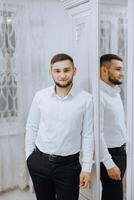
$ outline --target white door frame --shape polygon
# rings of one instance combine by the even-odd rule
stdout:
[[[134,66],[133,68],[134,62],[134,19],[134,1],[132,0],[128,0],[128,58],[127,77],[127,125],[128,141],[127,150],[128,154],[127,161],[127,200],[133,200],[134,196],[134,175],[133,171],[134,167],[134,144],[133,146],[134,138]]]

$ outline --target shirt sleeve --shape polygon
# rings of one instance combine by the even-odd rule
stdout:
[[[101,97],[100,102],[100,161],[103,162],[103,163],[107,169],[113,168],[115,165],[114,161],[113,161],[111,156],[108,151],[108,150],[104,136],[104,114],[105,104],[103,100],[102,99]]]
[[[85,108],[85,112],[83,122],[82,139],[81,153],[82,167],[82,171],[87,172],[91,172],[91,170],[93,162],[94,145],[93,128],[93,99],[91,98],[90,97],[87,101]]]
[[[39,130],[40,115],[40,111],[38,107],[37,96],[38,95],[35,95],[34,99],[33,99],[29,113],[27,122],[26,127],[26,133],[25,142],[25,146],[26,160],[33,151],[35,147],[35,141],[37,136],[38,128]]]

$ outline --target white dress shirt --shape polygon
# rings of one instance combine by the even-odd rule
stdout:
[[[101,87],[100,96],[100,133],[101,133],[100,137],[101,141],[100,146],[101,154],[100,152],[101,159],[106,167],[108,169],[114,167],[115,165],[111,158],[110,154],[108,152],[107,148],[112,148],[119,147],[125,143],[126,143],[126,128],[125,121],[124,110],[122,102],[120,95],[120,89],[118,86],[112,87],[102,81],[100,81],[100,89]]]
[[[82,155],[82,171],[90,172],[92,167],[93,159],[94,146],[93,135],[93,103],[92,96],[88,93],[82,90],[77,89],[73,86],[68,95],[62,98],[58,96],[55,92],[55,87],[53,86],[48,88],[47,88],[37,92],[33,100],[29,114],[27,123],[26,128],[26,135],[25,144],[26,158],[31,154],[36,145],[41,151],[45,153],[65,156],[74,154],[81,151]]]

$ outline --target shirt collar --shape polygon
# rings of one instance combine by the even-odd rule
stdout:
[[[102,90],[110,94],[110,95],[114,95],[115,94],[120,93],[120,88],[117,84],[115,87],[112,87],[106,83],[104,81],[100,80],[100,86]]]
[[[73,85],[71,89],[68,94],[68,95],[75,96],[77,93],[77,89],[75,85]]]
[[[53,85],[50,90],[50,94],[51,96],[55,96],[56,95],[55,90],[55,85]]]
[[[77,94],[77,90],[78,90],[74,84],[73,85],[71,89],[66,97],[71,96],[69,95],[74,96]],[[55,91],[55,85],[53,85],[50,90],[50,95],[54,96],[58,96],[57,95]]]

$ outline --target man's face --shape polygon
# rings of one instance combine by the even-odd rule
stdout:
[[[110,62],[110,66],[111,67],[107,68],[107,78],[110,83],[114,85],[118,85],[122,84],[123,79],[124,75],[124,71],[123,64],[121,61],[117,60],[113,60]]]
[[[53,79],[55,83],[58,87],[65,88],[72,84],[74,75],[76,74],[76,69],[69,60],[63,60],[65,61],[60,61],[53,64],[50,71]]]

